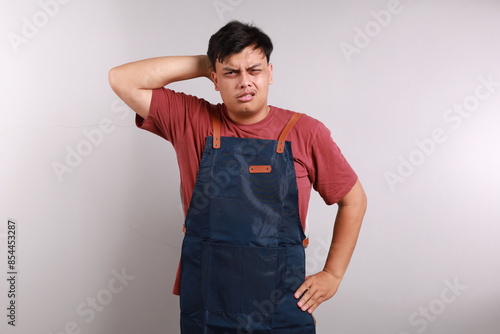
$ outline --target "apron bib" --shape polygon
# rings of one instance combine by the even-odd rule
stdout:
[[[303,245],[305,238],[300,221],[298,205],[298,194],[291,143],[285,140],[287,135],[301,114],[294,114],[282,132],[278,140],[270,140],[246,138],[220,137],[220,117],[218,111],[212,110],[213,136],[206,138],[206,144],[185,223],[186,233],[182,244],[180,297],[182,334],[315,334],[315,327],[312,315],[299,309],[293,294],[305,279],[305,254]]]

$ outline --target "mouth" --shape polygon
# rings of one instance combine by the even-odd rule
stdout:
[[[253,100],[255,96],[255,93],[253,92],[245,92],[237,97],[237,99],[241,102],[249,102]]]

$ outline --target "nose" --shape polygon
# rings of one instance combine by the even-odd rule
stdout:
[[[240,85],[239,83],[240,88],[244,88],[248,87],[252,85],[249,73],[246,71],[242,71],[240,77]]]

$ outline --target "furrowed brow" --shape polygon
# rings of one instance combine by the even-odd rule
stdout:
[[[257,67],[261,67],[262,64],[260,63],[256,63],[258,64],[255,64],[247,69],[250,69],[248,70],[259,68]]]

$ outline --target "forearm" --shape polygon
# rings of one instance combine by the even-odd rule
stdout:
[[[339,203],[339,206],[335,222],[332,240],[329,252],[325,264],[324,271],[328,272],[341,281],[346,271],[355,248],[366,208],[366,197],[362,191],[357,199],[346,204]]]
[[[161,57],[148,59],[125,64],[111,69],[109,73],[109,81],[112,88],[118,96],[140,115],[145,118],[149,110],[149,104],[151,97],[151,90],[163,87],[173,82],[201,77],[206,77],[210,78],[211,66],[209,59],[206,55],[201,55],[197,56],[179,56]]]
[[[112,84],[121,84],[140,89],[154,89],[163,87],[168,84],[177,81],[185,80],[204,76],[209,77],[209,68],[210,64],[207,56],[203,55],[197,56],[178,56],[160,57],[142,60],[121,65],[112,69],[110,75]]]

